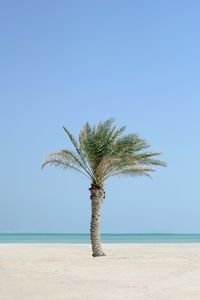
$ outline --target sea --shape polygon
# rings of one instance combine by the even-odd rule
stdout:
[[[90,244],[90,235],[86,233],[75,234],[69,233],[9,233],[0,233],[0,243],[33,243],[64,244]],[[134,243],[154,244],[159,243],[200,243],[200,234],[163,234],[157,233],[159,234],[128,234],[124,233],[116,234],[105,233],[101,234],[101,243]]]

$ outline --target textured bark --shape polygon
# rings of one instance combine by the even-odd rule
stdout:
[[[104,195],[105,195],[103,188],[93,183],[91,186],[90,190],[91,194],[90,198],[91,200],[92,213],[91,218],[91,223],[90,232],[92,248],[92,255],[93,257],[100,256],[105,256],[105,252],[104,254],[101,244],[100,235],[100,214],[101,204],[102,204],[105,197]]]

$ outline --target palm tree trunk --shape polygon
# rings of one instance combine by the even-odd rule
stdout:
[[[93,183],[92,185],[91,183],[91,188],[89,189],[91,193],[90,197],[91,201],[92,212],[91,219],[90,234],[91,238],[92,250],[92,255],[93,257],[100,256],[105,256],[105,252],[104,254],[101,244],[100,235],[100,214],[101,204],[102,204],[105,197],[104,195],[105,195],[103,188]]]

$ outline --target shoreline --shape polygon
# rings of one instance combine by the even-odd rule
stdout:
[[[161,233],[153,234],[105,234],[101,233],[101,240],[103,244],[164,244],[173,244],[200,243],[200,234],[159,234]],[[46,244],[90,244],[91,241],[89,233],[81,234],[51,234],[53,233],[47,234],[29,233],[24,234],[20,233],[8,234],[0,234],[0,244],[4,243],[8,244],[17,243],[23,244],[26,243],[35,244],[33,243],[41,244],[39,243]]]
[[[199,245],[200,248],[200,244],[199,242],[191,243],[180,243],[176,242],[172,243],[158,243],[160,242],[152,243],[124,243],[105,243],[101,242],[102,246],[122,246],[122,247],[126,245],[131,246],[145,246],[143,245],[149,246],[147,245],[151,246],[162,245],[164,248],[165,244],[166,246],[171,245],[177,246],[181,245],[185,246],[190,245],[192,246]],[[52,246],[56,245],[65,246],[87,246],[91,246],[91,243],[61,243],[57,242],[51,243],[39,243],[34,242],[22,243],[12,242],[6,243],[0,242],[0,248],[2,244],[3,245],[8,245],[6,246],[13,245],[21,245],[23,246],[28,245],[32,246],[30,245]]]

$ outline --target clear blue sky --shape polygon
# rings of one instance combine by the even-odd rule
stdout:
[[[200,2],[179,0],[167,1],[121,1],[112,0],[94,1],[64,1],[39,0],[19,1],[1,0],[0,5],[0,35],[1,39],[0,56],[0,154],[1,159],[0,202],[0,232],[89,232],[90,214],[89,181],[79,175],[69,171],[48,167],[41,172],[40,168],[44,158],[48,154],[71,146],[62,127],[63,123],[76,136],[86,120],[92,124],[110,117],[114,117],[118,126],[127,125],[127,133],[136,132],[151,144],[151,149],[164,152],[162,159],[168,163],[168,168],[159,168],[152,181],[147,178],[113,178],[106,186],[106,198],[102,208],[102,232],[123,232],[136,233],[157,232],[200,233],[200,203],[199,180],[200,160],[199,156],[200,142],[200,20],[199,16]]]

